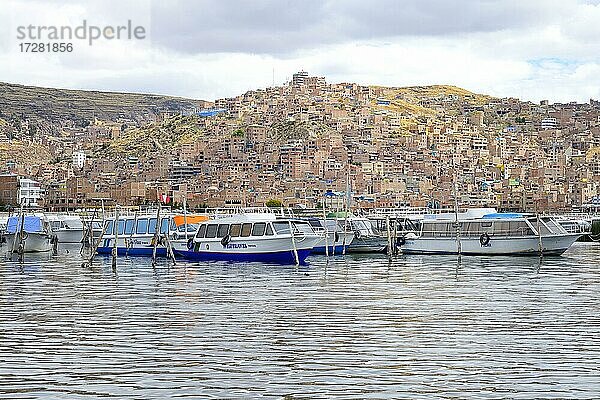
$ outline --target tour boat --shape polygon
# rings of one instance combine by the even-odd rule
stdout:
[[[84,232],[84,226],[80,217],[75,215],[49,215],[48,217],[52,229],[58,239],[58,243],[81,243]]]
[[[98,254],[111,254],[115,245],[116,240],[117,255],[146,256],[152,256],[155,251],[156,256],[163,257],[167,255],[167,242],[170,238],[169,235],[173,229],[173,221],[171,215],[162,215],[160,218],[161,222],[157,232],[157,217],[156,213],[145,213],[141,214],[134,214],[119,216],[117,224],[114,217],[106,220],[97,250]]]
[[[327,254],[332,255],[345,253],[355,237],[355,232],[349,229],[344,230],[343,223],[334,219],[329,219],[309,218],[307,220],[315,232],[323,237],[321,241],[313,248],[312,253],[315,254]],[[327,232],[327,238],[324,237]]]
[[[435,254],[494,255],[559,255],[566,251],[582,233],[569,233],[552,217],[537,217],[533,215],[514,213],[497,213],[495,209],[471,209],[464,213],[428,215],[423,219],[417,222],[418,230],[405,234],[401,244],[402,253]]]
[[[44,252],[52,250],[54,242],[56,238],[51,229],[48,219],[42,214],[35,214],[31,215],[16,215],[8,218],[6,230],[6,241],[8,245],[8,249],[14,252],[21,253]]]
[[[315,232],[308,222],[289,218],[278,219],[275,214],[265,213],[244,213],[218,218],[200,223],[197,231],[194,236],[189,238],[185,246],[179,240],[174,247],[175,255],[194,261],[214,260],[223,261],[258,262],[286,264],[303,263],[315,245],[321,241],[322,237]]]

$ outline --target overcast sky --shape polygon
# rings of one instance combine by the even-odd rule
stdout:
[[[453,84],[476,92],[532,100],[566,101],[600,99],[600,1],[570,0],[338,0],[158,1],[147,0],[71,1],[7,0],[0,9],[0,81],[43,86],[120,91],[151,92],[210,100],[240,94],[247,90],[282,84],[297,70],[306,70],[312,75],[325,76],[328,82],[356,82],[363,84],[398,86],[438,84]],[[17,32],[18,26],[80,26],[83,20],[100,27],[126,25],[128,20],[146,29],[147,37],[142,40],[99,40],[90,47],[86,41],[72,40],[74,51],[68,54],[26,54],[21,52]]]

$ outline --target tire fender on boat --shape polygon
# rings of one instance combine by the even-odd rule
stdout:
[[[229,243],[231,239],[231,235],[228,234],[221,239],[221,244],[224,246],[222,247],[226,247],[228,243]]]
[[[193,248],[193,238],[189,238],[191,239],[188,239],[187,244],[187,249],[191,251]]]
[[[488,245],[490,241],[490,237],[487,233],[483,233],[480,237],[479,239],[480,243],[482,246],[486,246]]]

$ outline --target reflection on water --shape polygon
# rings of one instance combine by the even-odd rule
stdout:
[[[155,268],[144,258],[121,258],[115,273],[108,258],[97,258],[91,267],[82,267],[77,248],[61,248],[59,256],[27,255],[23,264],[0,258],[0,398],[95,398],[99,396],[149,398],[189,397],[194,398],[270,397],[307,398],[396,398],[479,397],[498,398],[571,397],[594,398],[600,393],[600,376],[597,361],[600,357],[600,245],[578,243],[562,257],[540,258],[425,256],[401,256],[390,261],[384,256],[350,256],[331,259],[311,258],[309,267],[212,263],[197,264],[160,262]]]

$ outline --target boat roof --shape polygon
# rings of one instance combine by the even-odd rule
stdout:
[[[23,216],[23,231],[30,233],[39,233],[43,232],[43,217],[33,215]],[[18,216],[12,216],[8,219],[6,231],[9,233],[15,233],[21,230],[21,218]]]
[[[501,213],[496,213],[486,214],[482,216],[482,219],[513,219],[524,218],[524,215],[520,213],[505,213],[499,212]]]

